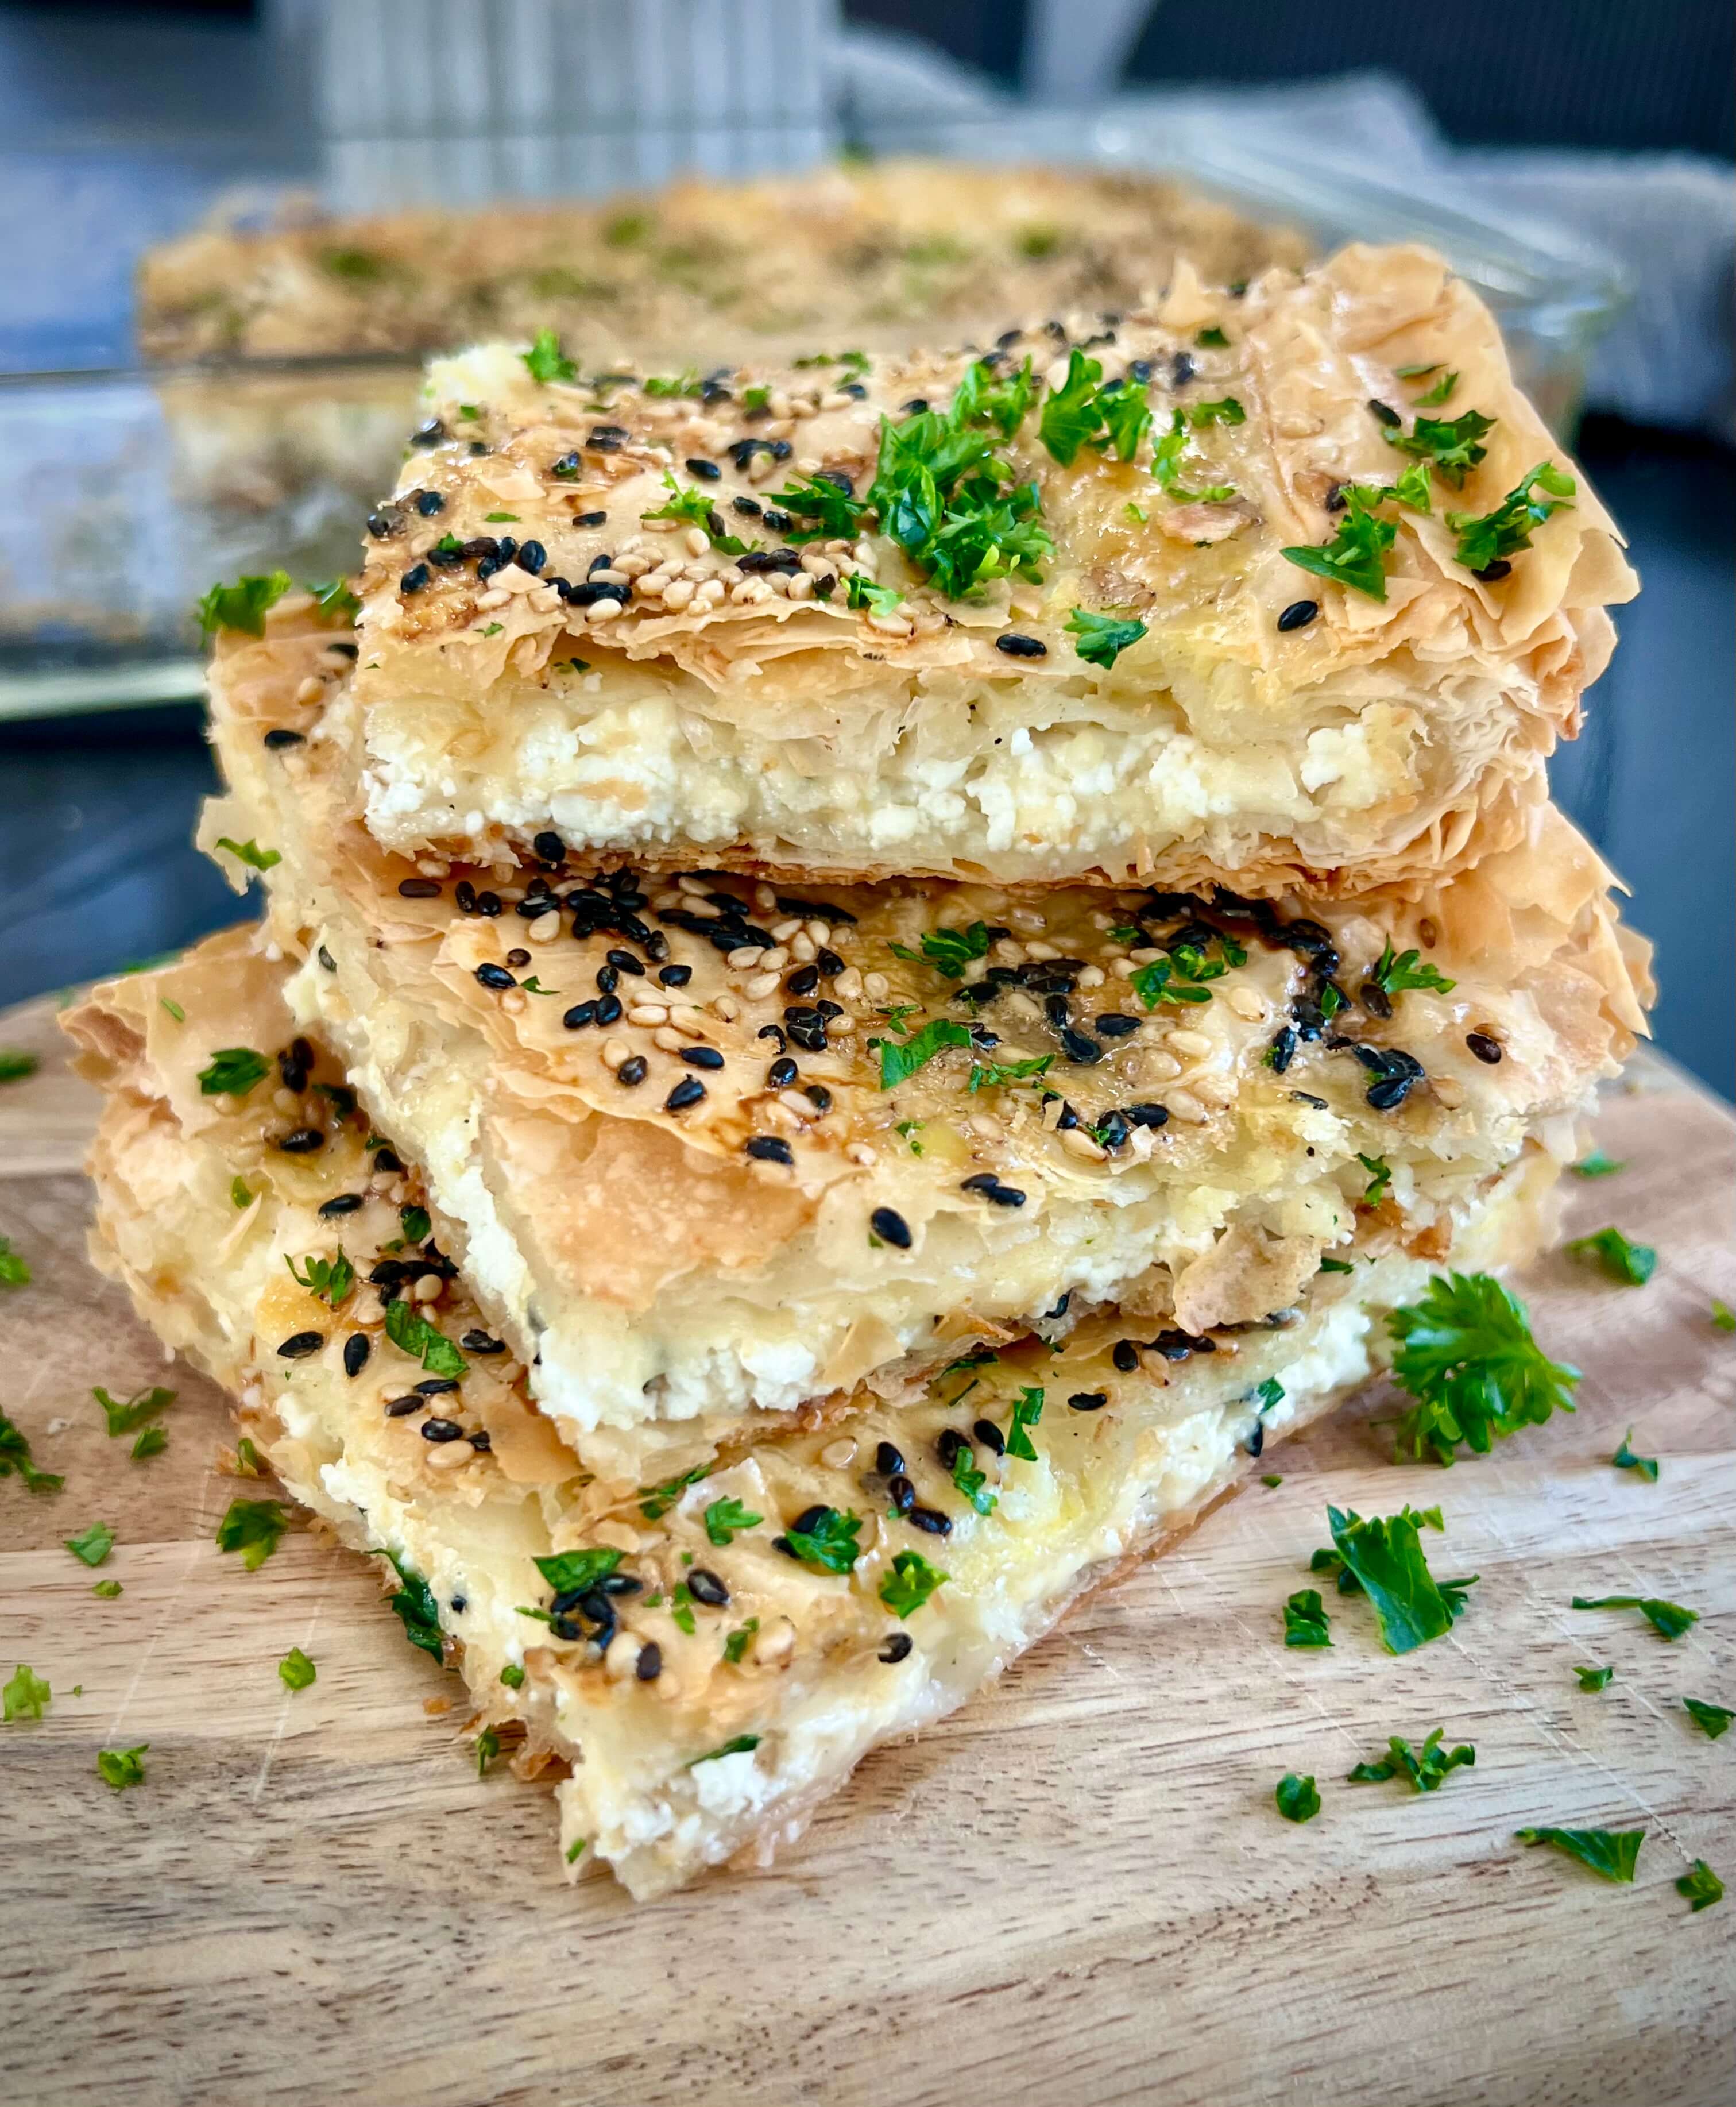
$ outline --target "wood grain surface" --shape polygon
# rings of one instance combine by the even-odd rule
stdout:
[[[1627,1169],[1572,1193],[1577,1229],[1615,1222],[1661,1253],[1649,1286],[1622,1289],[1558,1256],[1521,1283],[1546,1346],[1585,1368],[1578,1411],[1447,1471],[1393,1466],[1379,1390],[1275,1458],[1282,1485],[1249,1489],[1172,1554],[1091,1602],[995,1687],[914,1745],[879,1751],[771,1871],[722,1876],[637,1909],[606,1879],[561,1884],[550,1802],[504,1771],[475,1776],[455,1682],[407,1647],[361,1562],[298,1532],[252,1575],[211,1541],[236,1484],[216,1467],[227,1427],[220,1396],[162,1352],[81,1255],[88,1194],[71,1170],[91,1116],[42,1008],[0,1022],[0,1042],[49,1051],[43,1074],[0,1093],[0,1228],[32,1261],[34,1284],[0,1296],[5,1407],[66,1486],[52,1499],[0,1481],[0,1678],[23,1660],[54,1686],[47,1717],[0,1730],[0,2096],[24,2104],[372,2102],[373,2107],[744,2102],[914,2107],[954,2101],[1425,2107],[1713,2107],[1736,2087],[1736,1902],[1693,1916],[1672,1884],[1700,1856],[1736,1887],[1736,1733],[1710,1741],[1682,1709],[1684,1694],[1736,1706],[1736,1342],[1709,1320],[1713,1296],[1736,1304],[1736,1125],[1717,1103],[1654,1060],[1606,1101],[1598,1139]],[[1436,1570],[1483,1575],[1453,1634],[1402,1660],[1381,1651],[1365,1606],[1331,1596],[1333,1651],[1285,1651],[1280,1608],[1326,1535],[1326,1503],[1380,1512],[1441,1502],[1449,1525]],[[1439,1724],[1478,1754],[1434,1795],[1341,1781],[1352,1763]],[[1635,1885],[1613,1887],[1511,1833],[1532,1823],[1645,1828]],[[106,1435],[90,1386],[126,1391],[156,1379],[176,1386],[167,1453],[141,1463]],[[1702,1615],[1672,1644],[1631,1613],[1574,1613],[1570,1596],[1660,1593]],[[61,1541],[100,1516],[116,1529],[108,1601]],[[1290,1769],[1317,1777],[1325,1809],[1305,1827],[1276,1817],[1272,1787]],[[96,1751],[147,1741],[146,1784],[117,1795],[96,1776]],[[276,1664],[294,1645],[319,1664],[313,1687],[287,1693]],[[1658,1482],[1608,1462],[1627,1424]],[[1603,1693],[1581,1692],[1576,1662],[1615,1665]]]

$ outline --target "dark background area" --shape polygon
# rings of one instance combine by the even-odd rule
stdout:
[[[1736,575],[1736,453],[1711,438],[1651,431],[1593,414],[1577,442],[1586,469],[1628,535],[1645,590],[1618,618],[1624,640],[1611,671],[1590,696],[1585,733],[1554,762],[1555,793],[1632,887],[1631,919],[1659,941],[1659,1043],[1725,1094],[1736,1097],[1736,1021],[1730,963],[1736,955],[1736,664],[1732,637]],[[1209,6],[1157,5],[1128,60],[1127,84],[1294,81],[1379,65],[1406,79],[1459,143],[1736,155],[1736,11],[1726,0],[1535,0],[1524,8],[1478,0],[1443,9],[1436,0],[1218,0]],[[235,916],[238,904],[190,840],[198,802],[214,782],[196,710],[191,704],[0,727],[0,879],[8,905],[0,1003],[17,1000],[177,947]],[[244,128],[271,91],[258,61],[258,9],[242,0],[146,7],[42,3],[0,7],[0,20],[29,21],[41,77],[0,86],[0,103],[29,112],[32,125],[66,134],[173,123],[222,76],[232,84],[228,114]],[[919,34],[1012,88],[1019,87],[1027,11],[1021,0],[846,0],[846,18]],[[79,64],[105,50],[123,65]]]

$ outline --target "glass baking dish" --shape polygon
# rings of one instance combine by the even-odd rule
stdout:
[[[366,510],[392,484],[415,416],[420,361],[384,356],[0,373],[0,457],[11,465],[13,500],[0,511],[0,719],[155,702],[198,694],[202,649],[193,608],[213,579],[281,567],[302,581],[340,576],[354,564]],[[1498,225],[1354,164],[1224,124],[1219,113],[1146,110],[1133,99],[1097,112],[1043,113],[1012,105],[989,115],[861,122],[852,128],[865,149],[989,163],[1047,162],[1173,175],[1255,219],[1299,227],[1322,250],[1348,240],[1423,240],[1444,254],[1499,314],[1518,375],[1558,431],[1572,426],[1590,347],[1624,298],[1618,273],[1605,257],[1550,230]]]

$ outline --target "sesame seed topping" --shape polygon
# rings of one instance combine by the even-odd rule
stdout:
[[[882,1243],[900,1250],[908,1250],[912,1245],[912,1233],[903,1215],[890,1207],[878,1206],[872,1211],[870,1218],[870,1227],[874,1236]]]

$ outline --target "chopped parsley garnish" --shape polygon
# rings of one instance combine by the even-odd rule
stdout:
[[[1284,1481],[1281,1475],[1274,1473],[1263,1475],[1259,1481],[1268,1489],[1275,1489],[1281,1485]]]
[[[986,1473],[976,1467],[974,1450],[969,1444],[961,1444],[954,1452],[951,1476],[953,1485],[980,1515],[989,1515],[998,1504],[997,1495],[986,1490]]]
[[[340,579],[326,582],[309,582],[305,587],[314,600],[316,611],[325,620],[353,627],[361,610],[361,603],[346,581]]]
[[[1190,429],[1186,416],[1179,408],[1173,412],[1169,432],[1154,441],[1152,474],[1160,487],[1172,501],[1179,504],[1224,501],[1236,496],[1236,486],[1226,483],[1205,487],[1196,490],[1183,487],[1178,481],[1182,459],[1188,442]],[[1146,515],[1138,513],[1142,524]]]
[[[570,1865],[576,1862],[586,1848],[589,1840],[581,1838],[575,1840],[565,1853],[565,1862]]]
[[[1640,1610],[1664,1638],[1674,1641],[1698,1621],[1698,1614],[1662,1599],[1625,1595],[1595,1598],[1572,1597],[1572,1606],[1579,1611],[1607,1608],[1633,1608]]]
[[[1112,447],[1119,460],[1132,460],[1151,423],[1151,414],[1144,389],[1123,380],[1102,385],[1102,366],[1075,348],[1070,352],[1068,371],[1060,388],[1052,389],[1044,400],[1039,423],[1039,439],[1051,456],[1063,466],[1071,466],[1083,446],[1091,443],[1104,452]]]
[[[1736,1712],[1713,1703],[1685,1696],[1683,1700],[1685,1709],[1696,1725],[1711,1739],[1716,1740],[1725,1733],[1736,1718]]]
[[[77,1535],[63,1540],[67,1549],[87,1566],[94,1568],[101,1566],[110,1555],[115,1540],[112,1527],[100,1520]]]
[[[967,1087],[971,1093],[1041,1077],[1052,1064],[1055,1055],[1043,1055],[1008,1062],[979,1062],[973,1064]]]
[[[846,604],[852,611],[865,610],[872,615],[886,615],[902,603],[903,595],[895,589],[872,584],[861,573],[850,573],[846,578]]]
[[[1639,1286],[1649,1282],[1656,1269],[1657,1254],[1654,1247],[1630,1242],[1617,1228],[1609,1225],[1596,1232],[1568,1242],[1565,1247],[1570,1255],[1595,1261],[1610,1278],[1621,1284]]]
[[[926,1122],[905,1119],[896,1123],[895,1130],[906,1142],[913,1155],[919,1158],[925,1153],[923,1145],[917,1137]]]
[[[304,1256],[302,1261],[303,1270],[298,1272],[294,1260],[286,1256],[285,1264],[297,1283],[336,1310],[354,1290],[356,1277],[354,1267],[341,1248],[333,1259]]]
[[[962,932],[943,927],[921,935],[919,952],[896,942],[888,945],[894,955],[909,963],[931,963],[937,971],[949,978],[961,978],[970,962],[986,956],[989,941],[986,923],[978,919]]]
[[[178,1023],[184,1023],[186,1020],[185,1012],[182,1006],[168,997],[159,997],[159,1006]]]
[[[868,1044],[877,1047],[881,1057],[880,1088],[886,1090],[900,1085],[940,1052],[949,1047],[969,1047],[971,1043],[969,1032],[963,1025],[945,1018],[933,1018],[902,1044],[886,1039],[871,1040]]]
[[[203,633],[209,636],[222,629],[258,637],[264,636],[266,613],[291,588],[292,580],[285,571],[276,570],[263,576],[244,575],[235,585],[218,584],[210,588],[198,604],[196,611]]]
[[[1710,1319],[1714,1328],[1725,1333],[1736,1333],[1736,1310],[1733,1310],[1721,1300],[1715,1298],[1711,1306]]]
[[[822,1570],[839,1574],[849,1573],[860,1553],[857,1539],[861,1525],[860,1518],[853,1512],[841,1514],[830,1507],[822,1507],[804,1516],[811,1524],[806,1531],[792,1528],[785,1532],[784,1540],[801,1561]]]
[[[1321,1802],[1312,1776],[1299,1776],[1291,1773],[1282,1777],[1275,1789],[1275,1800],[1278,1812],[1285,1819],[1300,1824],[1310,1820],[1320,1812]]]
[[[40,1066],[39,1056],[34,1053],[19,1049],[0,1049],[0,1083],[22,1080],[36,1072]]]
[[[240,1552],[246,1570],[254,1571],[275,1552],[289,1522],[282,1505],[276,1500],[253,1501],[239,1499],[233,1501],[218,1526],[215,1540],[221,1552]]]
[[[522,1688],[526,1680],[526,1669],[521,1663],[509,1662],[500,1669],[499,1680],[504,1686],[514,1690]]]
[[[1677,1878],[1674,1884],[1677,1892],[1689,1900],[1691,1912],[1696,1913],[1721,1901],[1725,1893],[1722,1881],[1703,1859],[1695,1858],[1689,1873]]]
[[[1532,469],[1490,513],[1478,516],[1448,512],[1446,522],[1458,537],[1455,555],[1460,564],[1474,573],[1531,546],[1532,532],[1561,509],[1572,509],[1568,502],[1577,492],[1574,478],[1545,461]],[[1539,487],[1546,495],[1536,496]]]
[[[4,1412],[0,1412],[0,1479],[16,1473],[31,1493],[55,1494],[61,1490],[65,1480],[61,1475],[43,1471],[34,1465],[29,1440]]]
[[[1377,494],[1357,485],[1346,489],[1344,510],[1333,540],[1319,546],[1284,547],[1279,553],[1299,568],[1384,603],[1386,598],[1384,559],[1396,539],[1397,525],[1372,511],[1368,501]]]
[[[1411,434],[1386,431],[1388,443],[1431,466],[1437,475],[1455,490],[1461,487],[1466,474],[1485,458],[1488,449],[1480,443],[1496,421],[1473,410],[1451,421],[1419,416]]]
[[[1327,1515],[1335,1550],[1315,1554],[1316,1570],[1329,1569],[1330,1561],[1342,1561],[1341,1592],[1366,1593],[1375,1611],[1384,1643],[1393,1654],[1404,1654],[1447,1633],[1464,1606],[1463,1591],[1475,1579],[1438,1584],[1430,1571],[1420,1541],[1419,1521],[1439,1527],[1438,1509],[1420,1512],[1406,1507],[1399,1516],[1368,1519],[1328,1506]],[[1343,1587],[1343,1575],[1355,1582],[1353,1589]]]
[[[814,523],[790,530],[785,538],[794,546],[819,538],[856,539],[862,531],[863,518],[869,508],[825,474],[804,477],[787,487],[769,495],[770,503]]]
[[[711,497],[698,485],[684,489],[668,470],[664,471],[663,482],[672,495],[664,505],[640,514],[644,520],[669,519],[698,527],[707,534],[713,547],[729,555],[745,554],[750,545],[727,530]]]
[[[758,1618],[751,1618],[728,1634],[724,1643],[722,1658],[731,1664],[740,1664],[752,1639],[760,1628]]]
[[[1046,1394],[1042,1387],[1025,1387],[1013,1405],[1006,1434],[1006,1455],[1035,1462],[1038,1457],[1029,1437],[1029,1429],[1040,1422]]]
[[[1284,1606],[1285,1644],[1287,1647],[1311,1649],[1330,1647],[1330,1619],[1317,1589],[1304,1589],[1291,1594]]]
[[[1196,348],[1212,348],[1227,347],[1229,340],[1222,327],[1213,325],[1202,329],[1197,333],[1194,340]]]
[[[1438,407],[1447,402],[1456,389],[1460,375],[1458,371],[1449,370],[1442,374],[1442,378],[1426,392],[1413,398],[1414,406],[1419,409]],[[1414,377],[1424,377],[1428,373],[1438,371],[1438,367],[1429,367]],[[1402,371],[1399,377],[1406,377]]]
[[[235,1460],[235,1471],[236,1475],[255,1478],[262,1475],[262,1462],[258,1449],[250,1437],[244,1436],[237,1441]]]
[[[468,1365],[456,1347],[406,1300],[399,1299],[386,1305],[385,1328],[388,1338],[406,1354],[419,1360],[424,1370],[439,1377],[460,1380],[468,1372]]]
[[[590,1590],[618,1569],[624,1554],[618,1549],[608,1547],[592,1547],[535,1557],[533,1561],[545,1581],[556,1593]]]
[[[1659,1474],[1659,1466],[1656,1458],[1640,1456],[1633,1453],[1630,1446],[1632,1430],[1631,1426],[1610,1460],[1613,1467],[1635,1470],[1649,1481],[1657,1482]]]
[[[1418,1402],[1397,1423],[1397,1453],[1450,1463],[1461,1440],[1478,1453],[1524,1425],[1545,1423],[1554,1409],[1572,1410],[1572,1391],[1580,1379],[1577,1369],[1549,1360],[1532,1338],[1524,1305],[1488,1274],[1453,1274],[1433,1278],[1420,1302],[1391,1312],[1388,1328],[1400,1346],[1393,1364],[1393,1377]]]
[[[1285,1395],[1284,1386],[1275,1378],[1267,1378],[1261,1382],[1252,1394],[1258,1403],[1258,1413],[1263,1416],[1282,1401]]]
[[[1432,963],[1421,963],[1420,951],[1411,948],[1396,956],[1390,941],[1366,979],[1389,995],[1412,990],[1426,990],[1444,993],[1451,991],[1457,982],[1442,977]]]
[[[1354,1272],[1354,1262],[1340,1260],[1328,1255],[1321,1257],[1318,1270],[1322,1273],[1349,1274]]]
[[[747,1509],[743,1504],[733,1498],[723,1498],[711,1503],[704,1511],[703,1521],[707,1537],[713,1546],[726,1547],[733,1542],[735,1534],[760,1525],[764,1517]]]
[[[540,384],[570,383],[578,379],[578,369],[575,363],[563,355],[558,335],[545,327],[537,331],[530,350],[520,356],[532,377]]]
[[[1625,1162],[1612,1159],[1600,1148],[1595,1148],[1586,1157],[1570,1167],[1575,1175],[1588,1180],[1617,1174],[1626,1168]]]
[[[1391,1167],[1384,1157],[1370,1156],[1358,1152],[1357,1161],[1370,1175],[1363,1196],[1364,1203],[1372,1207],[1377,1207],[1382,1203],[1390,1187],[1392,1177]]]
[[[497,1729],[491,1725],[483,1728],[478,1736],[475,1745],[478,1777],[484,1775],[500,1754],[501,1745],[500,1736]]]
[[[878,1593],[880,1600],[903,1621],[922,1606],[949,1576],[930,1566],[919,1552],[907,1549],[894,1555],[890,1572],[883,1575]]]
[[[123,1401],[116,1400],[101,1386],[93,1389],[92,1395],[104,1412],[108,1436],[116,1438],[135,1432],[175,1400],[176,1391],[159,1386],[150,1387]]]
[[[238,842],[227,837],[218,838],[217,846],[227,851],[249,868],[263,873],[273,868],[281,860],[280,853],[274,850],[262,849],[251,838],[244,842]]]
[[[692,1759],[686,1767],[691,1768],[698,1765],[740,1753],[751,1752],[760,1745],[761,1736],[753,1734],[742,1734],[733,1737],[720,1745]]]
[[[285,1687],[292,1692],[305,1689],[316,1682],[317,1672],[316,1664],[298,1646],[292,1648],[278,1663],[278,1673]]]
[[[257,1051],[243,1047],[214,1050],[209,1065],[197,1075],[203,1095],[244,1096],[267,1075],[270,1065]]]
[[[710,1466],[702,1464],[655,1487],[641,1488],[639,1495],[640,1512],[646,1520],[654,1521],[661,1519],[675,1505],[689,1486],[702,1481],[710,1475]]]
[[[0,1689],[0,1706],[6,1723],[13,1723],[28,1718],[39,1719],[52,1700],[52,1688],[47,1679],[38,1677],[28,1664],[18,1664],[11,1678]]]
[[[1615,1672],[1612,1665],[1578,1664],[1573,1669],[1582,1691],[1595,1692],[1603,1691],[1613,1678]]]
[[[244,1209],[251,1203],[254,1196],[241,1176],[237,1175],[231,1180],[230,1193],[231,1202],[238,1209]]]
[[[1456,1768],[1475,1766],[1474,1748],[1467,1743],[1447,1750],[1441,1746],[1444,1730],[1438,1727],[1427,1736],[1420,1751],[1415,1750],[1407,1740],[1400,1736],[1389,1736],[1388,1757],[1359,1763],[1348,1775],[1348,1782],[1384,1781],[1403,1774],[1416,1792],[1434,1792]]]
[[[1191,406],[1188,412],[1189,421],[1195,429],[1205,429],[1215,425],[1234,426],[1245,423],[1245,411],[1238,399],[1231,396],[1215,401],[1200,402]]]
[[[104,1781],[117,1791],[141,1784],[145,1779],[145,1768],[141,1759],[150,1745],[141,1744],[123,1750],[106,1750],[97,1752],[96,1768]]]
[[[410,1205],[400,1208],[400,1226],[401,1237],[406,1243],[421,1244],[429,1235],[432,1226],[430,1218],[426,1210],[419,1206]]]
[[[1120,654],[1147,635],[1146,624],[1135,618],[1123,618],[1074,607],[1065,627],[1074,636],[1077,657],[1106,670],[1113,668]]]
[[[675,376],[648,376],[644,384],[644,393],[649,397],[666,398],[698,398],[702,393],[702,384],[696,368],[689,367]]]
[[[1547,1844],[1574,1858],[1600,1877],[1613,1882],[1631,1883],[1645,1832],[1642,1830],[1626,1831],[1553,1827],[1530,1827],[1516,1831],[1517,1840],[1528,1845]]]
[[[437,1602],[427,1580],[391,1551],[381,1553],[388,1559],[401,1585],[388,1595],[388,1605],[403,1625],[406,1638],[412,1646],[430,1655],[436,1661],[444,1663],[443,1643]]]
[[[0,1284],[10,1287],[21,1287],[29,1284],[33,1277],[29,1261],[13,1249],[8,1238],[0,1237]]]

